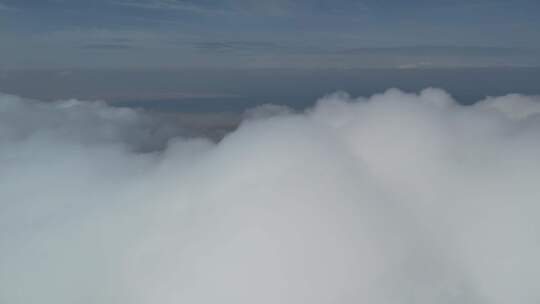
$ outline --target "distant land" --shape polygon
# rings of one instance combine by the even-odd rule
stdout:
[[[267,103],[284,105],[297,109],[302,109],[311,106],[318,98],[336,91],[345,91],[354,96],[369,96],[393,87],[408,91],[415,92],[427,87],[443,87],[461,103],[469,104],[489,96],[498,96],[517,92],[528,95],[540,95],[540,67],[487,67],[485,68],[412,68],[390,69],[160,69],[26,70],[0,71],[0,92],[44,100],[56,100],[60,99],[105,100],[112,105],[143,108],[165,112],[205,113],[210,112],[241,112],[248,108]]]

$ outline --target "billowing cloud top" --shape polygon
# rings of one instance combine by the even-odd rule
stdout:
[[[540,98],[515,95],[487,99],[472,106],[461,106],[442,90],[428,88],[417,95],[394,90],[367,98],[354,99],[342,92],[324,97],[304,114],[271,105],[251,111],[239,128],[218,142],[182,137],[184,131],[136,110],[110,108],[106,104],[69,101],[46,103],[5,95],[0,98],[0,303],[292,303],[538,303],[540,272],[539,213],[540,135]]]

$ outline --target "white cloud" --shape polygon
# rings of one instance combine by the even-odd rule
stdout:
[[[322,98],[313,109],[299,115],[280,107],[264,107],[250,113],[247,121],[219,142],[181,137],[184,130],[139,111],[110,108],[106,104],[71,101],[43,103],[6,95],[0,95],[0,302],[5,303],[355,303],[537,303],[540,298],[537,283],[540,279],[539,211],[540,143],[539,98],[513,95],[483,101],[473,106],[461,106],[442,90],[428,89],[417,95],[394,90],[368,98],[354,99],[342,92]],[[518,116],[510,105],[519,105]]]
[[[537,115],[540,114],[540,96],[526,96],[518,94],[509,94],[509,95],[498,97],[489,97],[483,101],[478,104],[479,107],[490,108],[505,114],[513,118],[520,119],[526,119],[533,115]]]

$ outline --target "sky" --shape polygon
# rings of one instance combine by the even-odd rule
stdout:
[[[471,67],[512,66],[527,67],[540,65],[540,20],[537,16],[540,9],[540,2],[533,0],[412,0],[408,1],[388,0],[331,0],[273,0],[265,1],[243,0],[92,0],[0,0],[0,69],[7,70],[27,69],[120,68],[381,68]]]

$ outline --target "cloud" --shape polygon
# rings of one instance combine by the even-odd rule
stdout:
[[[170,35],[162,33],[151,31],[125,30],[114,30],[97,28],[95,29],[84,29],[66,30],[47,32],[36,37],[38,39],[44,42],[63,43],[78,44],[82,45],[87,44],[111,44],[134,45],[140,45],[146,43],[153,43],[173,38]]]
[[[90,50],[111,51],[118,51],[134,49],[135,47],[129,45],[121,44],[117,44],[109,43],[111,44],[104,43],[100,43],[102,44],[96,43],[98,44],[86,44],[79,47],[82,49]]]
[[[290,17],[294,15],[303,15],[321,12],[331,15],[344,15],[351,12],[366,12],[369,8],[362,3],[347,1],[349,0],[337,0],[329,4],[322,1],[301,1],[279,0],[266,1],[250,0],[231,0],[209,1],[177,0],[115,0],[110,3],[120,6],[141,9],[159,11],[172,11],[211,15],[234,15],[251,16],[254,14],[267,17]]]
[[[376,54],[405,55],[427,56],[425,55],[446,56],[453,55],[468,56],[519,55],[539,55],[540,50],[531,48],[507,47],[489,47],[467,46],[399,46],[397,47],[365,47],[344,49],[340,51],[345,54]]]
[[[194,13],[218,13],[222,11],[212,6],[209,7],[206,5],[195,2],[187,1],[165,0],[156,0],[152,1],[138,0],[115,0],[110,3],[121,6],[141,9],[158,10],[165,10],[182,11]]]
[[[67,49],[105,51],[131,51],[130,53],[136,52],[145,49],[156,49],[179,48],[177,41],[182,38],[186,39],[185,35],[153,31],[125,30],[116,30],[96,28],[94,29],[79,29],[48,32],[34,37],[37,42],[49,46],[64,46],[63,52]]]
[[[288,8],[290,4],[289,0],[271,1],[233,0],[221,1],[197,1],[159,0],[150,1],[142,0],[118,0],[110,3],[120,6],[138,9],[158,11],[172,11],[208,15],[231,15],[258,13],[273,16],[287,15],[289,11]]]
[[[195,48],[203,51],[224,53],[222,52],[254,52],[258,53],[263,52],[267,52],[277,50],[281,50],[285,49],[285,48],[276,43],[271,42],[259,41],[208,41],[204,42],[197,42],[193,44]]]
[[[26,58],[32,58],[32,66],[40,65],[44,68],[78,68],[86,66],[119,67],[189,67],[235,68],[239,65],[254,67],[339,68],[343,67],[364,68],[449,68],[472,67],[536,67],[540,65],[540,50],[533,48],[507,48],[464,46],[460,47],[442,46],[354,47],[359,42],[349,39],[345,45],[338,43],[321,43],[321,38],[313,40],[313,37],[299,40],[294,37],[256,37],[251,35],[223,36],[218,37],[208,33],[203,35],[188,31],[180,34],[176,31],[149,29],[75,28],[35,34],[28,38],[21,36],[7,36],[7,51],[17,60],[5,61],[4,66],[18,68],[30,64]],[[42,55],[35,58],[21,51],[21,44],[31,49],[38,47],[43,50]],[[88,50],[101,51],[100,56],[88,57]]]
[[[461,106],[442,90],[427,89],[416,95],[393,90],[367,98],[353,98],[342,92],[323,97],[316,106],[299,114],[282,107],[267,106],[249,111],[240,127],[218,142],[187,136],[185,130],[150,113],[122,108],[113,108],[102,102],[60,101],[49,103],[0,94],[0,302],[7,303],[317,303],[537,303],[540,297],[537,285],[540,275],[538,232],[540,228],[538,182],[540,171],[540,97],[515,95],[487,99],[471,106]]]

